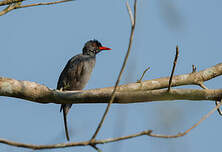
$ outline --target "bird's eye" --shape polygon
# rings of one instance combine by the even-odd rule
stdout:
[[[96,43],[93,43],[93,47],[97,47]]]

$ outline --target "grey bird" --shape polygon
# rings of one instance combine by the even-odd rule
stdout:
[[[96,59],[96,55],[103,50],[111,50],[111,49],[107,47],[103,47],[99,41],[95,40],[91,40],[86,43],[85,44],[82,50],[82,53],[75,56],[71,58],[68,62],[60,75],[57,85],[57,89],[62,91],[69,90],[69,91],[74,90],[82,90],[85,86],[90,78],[93,69],[95,65]],[[67,122],[67,115],[72,105],[73,104],[62,104],[59,112],[63,111],[63,116],[65,129],[66,137],[68,141],[70,140],[68,131]]]

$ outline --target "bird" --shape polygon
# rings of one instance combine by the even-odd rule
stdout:
[[[82,53],[76,55],[71,58],[67,63],[60,75],[57,84],[57,90],[63,91],[82,90],[90,79],[91,74],[96,62],[96,55],[102,51],[105,50],[111,50],[111,48],[105,47],[97,40],[93,39],[95,40],[90,40],[86,42],[82,50]],[[60,112],[63,111],[63,115],[65,130],[66,138],[68,141],[70,140],[68,131],[67,122],[67,115],[69,111],[72,106],[72,104],[61,104],[60,111]]]

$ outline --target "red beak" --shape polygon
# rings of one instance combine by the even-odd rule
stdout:
[[[113,50],[111,48],[105,47],[99,47],[100,50]]]

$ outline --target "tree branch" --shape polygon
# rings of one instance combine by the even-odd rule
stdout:
[[[13,10],[17,7],[21,5],[22,3],[22,1],[20,2],[10,4],[4,9],[0,12],[0,16],[4,15],[9,12]]]
[[[0,96],[14,97],[36,102],[41,103],[55,103],[59,104],[70,103],[74,104],[83,103],[108,103],[110,99],[113,87],[79,91],[68,91],[64,92],[57,90],[52,90],[45,86],[34,82],[26,81],[21,81],[13,79],[0,77]],[[131,83],[124,85],[118,86],[116,96],[113,103],[131,103],[151,101],[174,100],[214,100],[220,101],[222,95],[221,93],[221,89],[217,90],[205,89],[206,90],[192,89],[172,89],[172,92],[167,92],[164,90],[157,90],[160,89],[167,88],[169,81],[169,77],[164,77],[166,78],[162,78],[144,81],[140,83]],[[222,75],[222,63],[216,65],[201,71],[193,73],[175,76],[173,77],[172,86],[191,85],[201,84],[198,82],[206,81],[211,79],[217,76]]]
[[[66,2],[75,1],[73,0],[61,0],[59,1],[49,2],[39,3],[24,5],[22,5],[15,8],[15,9],[29,7],[37,6],[44,5],[50,5],[62,3]]]
[[[6,96],[19,98],[40,103],[47,103],[66,104],[70,103],[74,104],[97,103],[109,103],[110,97],[112,93],[112,90],[107,90],[107,88],[96,89],[79,91],[65,91],[65,92],[57,90],[51,90],[45,86],[38,84],[34,82],[24,81],[20,81],[12,79],[6,78],[0,78],[0,96]],[[215,100],[219,101],[222,96],[222,89],[210,90],[212,89],[206,89],[202,90],[198,89],[172,89],[169,93],[167,90],[160,89],[156,90],[149,90],[126,92],[127,91],[121,92],[116,92],[116,96],[114,100],[114,103],[124,104],[128,103],[147,102],[155,101],[172,100]]]
[[[4,1],[0,1],[0,6],[8,5],[11,4],[24,1],[26,0],[2,0]]]
[[[142,75],[138,81],[137,79],[137,83],[141,83],[143,78],[146,73],[150,68],[151,67],[149,67],[145,69]]]
[[[135,0],[134,3],[134,16],[132,15],[132,11],[127,1],[126,4],[131,21],[131,33],[130,35],[128,48],[120,71],[116,82],[113,90],[111,96],[111,98],[106,108],[104,113],[98,126],[91,139],[92,140],[94,140],[96,137],[103,124],[106,117],[110,108],[110,107],[114,100],[116,95],[117,87],[119,83],[123,72],[127,62],[129,54],[130,54],[130,52],[132,45],[133,38],[135,29],[136,15],[136,10],[137,0]]]
[[[93,140],[78,142],[64,143],[48,145],[41,145],[27,144],[16,142],[11,141],[3,139],[0,138],[0,143],[2,143],[13,146],[26,148],[33,149],[45,149],[62,148],[66,147],[83,146],[88,146],[92,145],[103,144],[108,143],[115,142],[132,138],[138,137],[144,135],[148,135],[153,131],[149,130],[146,130],[148,131],[143,131],[138,133],[126,136],[114,138],[111,138],[99,140]]]
[[[171,73],[171,75],[169,81],[168,91],[170,91],[172,83],[172,81],[175,69],[177,62],[177,61],[179,54],[179,49],[177,45],[176,47],[176,53],[175,58],[173,63],[173,67]]]
[[[53,5],[55,4],[67,2],[73,1],[75,0],[62,0],[51,2],[38,3],[23,5],[21,5],[24,0],[8,0],[0,2],[0,6],[7,5],[9,5],[6,8],[1,11],[0,12],[0,16],[4,15],[9,12],[16,9],[30,7],[44,5]]]
[[[48,145],[40,145],[28,144],[20,143],[3,139],[0,138],[0,143],[2,143],[13,146],[26,148],[33,149],[45,149],[62,148],[66,147],[83,146],[90,146],[97,150],[97,151],[101,151],[98,147],[94,146],[98,144],[102,144],[120,141],[145,135],[153,137],[162,138],[177,138],[183,136],[184,136],[188,133],[193,129],[199,125],[200,123],[206,119],[221,106],[222,102],[221,101],[218,105],[205,115],[196,123],[190,128],[185,131],[186,132],[179,133],[175,135],[170,135],[154,134],[153,135],[152,130],[146,130],[138,133],[120,137],[115,138],[111,138],[99,140],[92,140],[80,142],[65,143]]]

